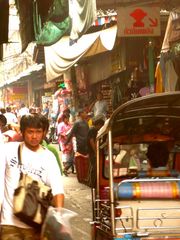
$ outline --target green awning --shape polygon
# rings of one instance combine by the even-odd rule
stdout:
[[[54,0],[53,3],[50,8],[48,14],[47,19],[43,25],[42,19],[39,13],[38,4],[35,0],[33,7],[33,15],[34,25],[35,37],[37,44],[47,46],[51,45],[55,43],[65,34],[70,32],[71,25],[71,21],[69,17],[68,6],[68,1],[60,0]]]

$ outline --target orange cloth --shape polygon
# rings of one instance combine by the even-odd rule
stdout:
[[[162,93],[163,91],[163,87],[162,74],[160,66],[160,62],[158,62],[156,68],[155,73],[155,77],[156,81],[155,84],[155,92],[158,93]]]

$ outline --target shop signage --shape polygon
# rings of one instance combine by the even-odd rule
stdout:
[[[117,20],[118,26],[118,36],[123,37],[145,36],[160,36],[161,32],[160,31],[160,8],[156,6],[149,6],[143,7],[137,6],[135,7],[119,7],[117,11],[118,17],[118,22]]]
[[[16,100],[17,102],[17,100],[22,101],[24,101],[25,100],[27,95],[22,93],[17,94],[9,95],[9,100],[12,101]]]
[[[28,92],[28,90],[26,86],[23,86],[19,87],[21,86],[17,86],[12,88],[13,92],[13,94],[27,94]]]

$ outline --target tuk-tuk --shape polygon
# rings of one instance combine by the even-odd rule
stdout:
[[[170,93],[152,94],[143,97],[137,98],[123,104],[117,108],[99,131],[97,137],[97,180],[96,187],[92,189],[93,222],[91,222],[92,232],[92,240],[144,239],[160,239],[164,238],[171,239],[180,239],[180,134],[180,92],[168,92]],[[148,146],[155,142],[162,142],[168,147],[168,169],[159,169],[155,171],[151,169],[147,155]]]

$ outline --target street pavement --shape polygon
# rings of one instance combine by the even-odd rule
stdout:
[[[92,214],[91,193],[91,189],[87,186],[78,182],[76,175],[71,173],[67,176],[69,177],[63,176],[64,183],[65,197],[65,208],[66,208],[75,212],[78,214],[77,216],[72,218],[70,222],[72,230],[72,235],[74,240],[89,240],[91,239],[90,232],[90,221],[92,221]]]
[[[72,230],[72,232],[73,240],[90,240],[91,238],[90,221],[92,221],[92,211],[91,188],[85,185],[78,182],[76,174],[69,173],[68,177],[64,176],[63,177],[64,184],[65,198],[65,208],[66,208],[77,213],[77,216],[72,218],[70,222]],[[58,144],[53,144],[56,148],[59,152],[59,147]],[[58,153],[60,153],[60,158],[61,156],[61,152]]]

